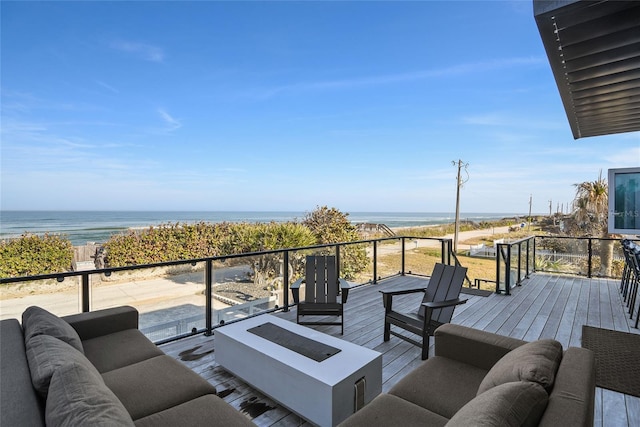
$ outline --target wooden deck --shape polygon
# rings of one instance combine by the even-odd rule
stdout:
[[[493,294],[487,297],[466,295],[469,299],[467,304],[458,307],[454,315],[454,323],[527,340],[554,338],[565,346],[581,346],[581,328],[583,324],[632,333],[640,333],[630,322],[618,290],[620,281],[544,274],[534,274],[508,296]],[[343,339],[383,353],[383,392],[385,392],[420,363],[420,349],[395,337],[385,343],[382,338],[383,310],[379,289],[424,286],[425,278],[407,276],[388,279],[376,285],[367,285],[351,290],[346,308],[346,321]],[[184,363],[216,386],[219,395],[259,426],[291,426],[310,425],[302,419],[234,377],[215,363],[215,337],[199,335],[163,345],[162,350]],[[597,387],[596,395],[595,426],[640,426],[640,399]],[[394,299],[394,307],[417,307],[416,295]],[[339,327],[317,326],[318,330],[340,337]],[[276,314],[295,322],[295,310]]]

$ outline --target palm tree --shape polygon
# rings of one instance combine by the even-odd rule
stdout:
[[[608,224],[608,185],[606,180],[602,176],[601,170],[597,181],[588,181],[573,185],[576,187],[576,196],[574,202],[574,219],[584,234],[605,238],[609,237],[607,226]],[[609,276],[611,272],[613,253],[613,241],[603,241],[600,246],[600,252],[601,262],[600,275]]]

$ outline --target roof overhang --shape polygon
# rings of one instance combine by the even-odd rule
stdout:
[[[640,131],[640,1],[576,0],[533,0],[534,15],[574,137],[578,138],[627,132]]]

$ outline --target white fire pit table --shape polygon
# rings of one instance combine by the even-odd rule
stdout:
[[[382,357],[380,353],[271,315],[261,315],[218,328],[214,332],[216,361],[224,368],[307,420],[319,426],[335,426],[379,394],[382,388]],[[321,362],[314,359],[325,358]]]

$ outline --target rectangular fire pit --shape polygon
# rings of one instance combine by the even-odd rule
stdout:
[[[224,368],[307,420],[320,426],[334,426],[348,417],[357,407],[370,401],[382,391],[382,355],[377,352],[271,315],[261,315],[215,329],[214,333],[216,362]],[[325,352],[333,353],[319,362],[303,352],[318,354]],[[302,353],[287,347],[303,347]],[[293,341],[294,345],[287,345],[285,341]],[[285,342],[285,347],[277,342]]]

